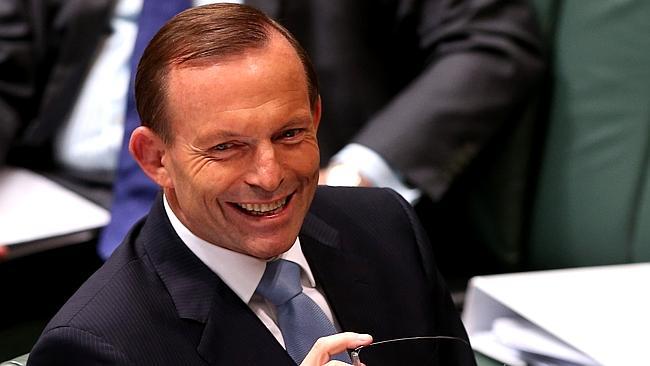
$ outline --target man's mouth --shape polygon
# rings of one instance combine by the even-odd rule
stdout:
[[[256,216],[267,216],[275,214],[281,211],[287,204],[290,201],[291,195],[272,202],[266,203],[234,203],[234,206],[238,208],[241,211],[249,215]]]

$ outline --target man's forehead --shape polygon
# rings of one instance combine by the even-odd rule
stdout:
[[[263,58],[268,56],[270,52],[276,52],[283,53],[287,59],[294,58],[299,61],[297,52],[288,40],[276,30],[270,30],[270,34],[268,39],[247,45],[235,48],[229,48],[223,52],[215,52],[207,50],[194,56],[179,57],[178,59],[172,59],[170,63],[171,70],[189,68],[203,68],[223,64],[242,62],[244,60],[252,57],[259,58]]]
[[[194,86],[209,83],[236,83],[239,78],[243,79],[247,76],[263,77],[252,81],[247,87],[254,89],[258,83],[275,80],[280,81],[287,79],[296,80],[307,87],[307,79],[303,65],[296,51],[284,37],[279,35],[272,38],[269,43],[260,48],[250,48],[238,53],[220,57],[215,56],[199,59],[178,64],[171,64],[167,82],[168,92],[174,93],[178,87],[183,91]],[[224,89],[230,85],[223,85]]]

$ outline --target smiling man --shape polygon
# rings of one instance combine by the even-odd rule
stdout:
[[[29,365],[92,365],[96,364],[199,365],[322,365],[332,358],[350,362],[344,350],[369,343],[371,337],[350,332],[371,333],[377,340],[411,336],[438,335],[468,338],[434,264],[427,241],[409,205],[395,193],[386,189],[317,188],[319,161],[317,134],[322,108],[316,78],[306,54],[286,30],[255,9],[241,5],[223,4],[194,8],[178,15],[160,30],[143,54],[136,79],[136,98],[142,125],[131,134],[130,151],[145,173],[162,187],[162,193],[147,217],[137,224],[102,268],[88,280],[49,323],[30,356]]]
[[[267,43],[218,60],[212,58],[186,61],[171,69],[168,78],[165,118],[170,122],[168,136],[162,135],[164,130],[152,123],[139,128],[132,135],[130,149],[145,171],[162,187],[171,210],[192,233],[209,242],[230,250],[262,259],[272,258],[288,250],[294,242],[313,197],[318,179],[319,157],[316,133],[320,118],[321,104],[317,96],[310,97],[304,68],[290,43],[280,33],[271,33]],[[140,79],[141,90],[149,87]],[[142,67],[147,67],[149,59],[145,58]]]

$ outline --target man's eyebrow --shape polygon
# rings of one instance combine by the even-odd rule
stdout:
[[[233,131],[223,130],[221,130],[216,132],[210,137],[215,138],[234,138],[239,137],[242,135],[239,133],[237,133]]]
[[[311,114],[303,114],[305,115],[300,115],[294,116],[285,122],[282,126],[282,128],[290,127],[293,126],[298,125],[302,125],[306,123],[310,123],[312,122],[312,118]]]

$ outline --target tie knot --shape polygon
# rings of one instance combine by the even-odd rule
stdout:
[[[302,292],[302,288],[300,280],[300,268],[298,264],[286,260],[280,259],[267,263],[265,272],[258,286],[256,291],[276,306],[282,305]]]

